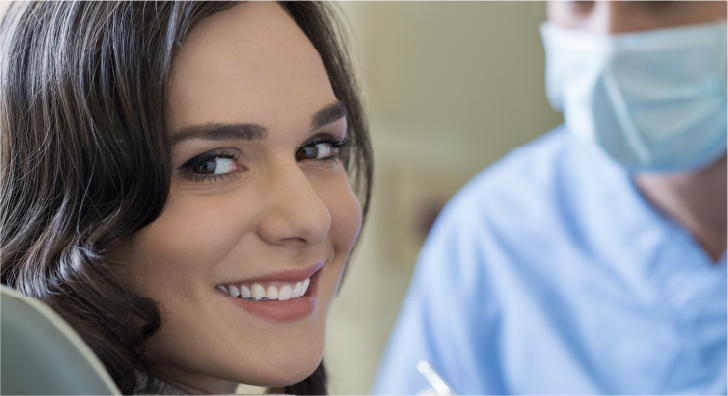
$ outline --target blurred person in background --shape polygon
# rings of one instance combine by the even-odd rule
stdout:
[[[564,112],[565,124],[505,158],[476,177],[445,207],[421,252],[410,288],[380,365],[374,394],[414,394],[430,388],[415,366],[427,359],[458,394],[725,394],[727,334],[726,273],[726,2],[564,2],[548,4],[548,20],[540,27],[546,56],[546,91],[552,106]]]

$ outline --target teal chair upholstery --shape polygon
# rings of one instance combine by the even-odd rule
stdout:
[[[0,393],[19,395],[120,395],[119,391],[98,358],[67,323],[47,305],[37,299],[22,296],[8,287],[0,285]]]

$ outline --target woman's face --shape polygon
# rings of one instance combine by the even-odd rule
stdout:
[[[361,212],[342,163],[337,158],[338,147],[347,135],[346,111],[334,95],[319,53],[280,5],[270,2],[247,2],[205,19],[192,31],[177,58],[171,76],[167,113],[171,133],[173,176],[169,198],[160,217],[109,254],[113,260],[128,263],[127,281],[135,292],[158,301],[162,314],[162,329],[152,340],[149,349],[159,375],[187,392],[231,393],[238,382],[264,386],[291,385],[312,374],[322,358],[327,310],[339,284],[344,266],[361,227]],[[225,294],[223,289],[234,295],[242,292],[252,297],[246,299]]]

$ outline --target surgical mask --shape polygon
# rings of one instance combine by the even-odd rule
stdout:
[[[601,35],[583,31],[562,28],[546,21],[540,26],[546,57],[546,90],[549,101],[556,110],[563,111],[566,127],[583,140],[600,147],[615,160],[631,171],[668,172],[690,171],[707,166],[725,154],[727,141],[726,54],[726,24],[724,20],[720,23],[688,26],[614,35]]]

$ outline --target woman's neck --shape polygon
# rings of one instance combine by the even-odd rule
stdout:
[[[713,262],[717,261],[726,249],[727,229],[727,165],[725,154],[721,159],[704,169],[690,173],[661,174],[651,173],[639,174],[635,176],[635,184],[647,199],[656,207],[686,228],[694,237],[711,258]]]

